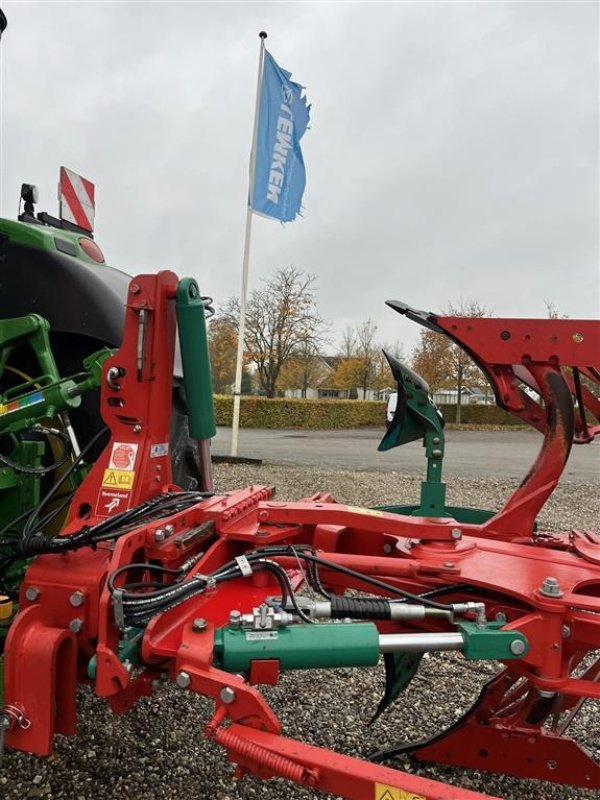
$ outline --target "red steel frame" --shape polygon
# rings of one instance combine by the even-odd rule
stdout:
[[[273,503],[270,487],[255,486],[207,499],[169,518],[133,529],[112,544],[34,559],[21,589],[20,610],[7,638],[5,661],[5,698],[12,725],[6,736],[7,746],[43,755],[51,753],[54,733],[74,735],[76,726],[75,690],[78,682],[85,682],[88,659],[98,657],[94,689],[117,712],[125,712],[166,671],[173,680],[185,672],[189,689],[215,699],[215,714],[204,733],[225,748],[239,770],[265,778],[275,776],[358,800],[385,796],[433,800],[468,800],[482,795],[283,738],[276,715],[254,686],[278,681],[278,661],[254,662],[248,678],[229,674],[213,666],[214,629],[227,623],[231,609],[250,610],[279,589],[267,572],[229,581],[152,619],[144,632],[141,647],[143,667],[129,671],[118,657],[118,637],[106,577],[122,565],[149,560],[172,568],[205,549],[193,572],[204,575],[251,549],[275,543],[309,543],[327,560],[383,579],[395,586],[415,593],[449,586],[443,601],[482,600],[489,618],[503,614],[508,628],[523,632],[531,645],[522,659],[510,661],[484,689],[477,704],[447,732],[413,749],[419,758],[600,789],[600,766],[565,733],[586,697],[600,698],[600,659],[592,656],[600,647],[600,538],[587,531],[544,534],[533,530],[534,519],[558,480],[573,440],[589,440],[599,428],[584,418],[583,405],[598,419],[598,404],[591,392],[576,390],[580,374],[597,381],[599,324],[583,322],[436,318],[436,325],[464,344],[491,378],[501,404],[532,423],[546,434],[539,457],[525,480],[494,517],[481,525],[457,524],[455,520],[411,517],[342,505],[325,493],[293,503]],[[102,388],[102,413],[113,434],[110,443],[77,493],[65,533],[95,519],[115,443],[136,445],[135,474],[125,504],[132,506],[171,487],[170,462],[159,446],[168,440],[175,319],[173,305],[177,279],[171,272],[135,278],[130,287],[123,346],[104,369],[116,368],[120,377]],[[331,569],[320,568],[321,579],[331,592],[373,588]],[[449,630],[447,622],[381,623],[382,632]],[[202,526],[212,531],[210,539],[182,544],[181,533]],[[303,582],[296,559],[278,557],[297,587]],[[537,404],[518,388],[518,379],[538,388],[545,405]],[[551,598],[541,588],[549,576],[557,579],[561,593]],[[154,533],[168,522],[174,535],[157,543]],[[191,622],[201,615],[209,624],[198,632]],[[581,400],[574,412],[572,392]]]

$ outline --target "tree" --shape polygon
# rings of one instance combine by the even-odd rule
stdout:
[[[340,388],[350,389],[355,387],[362,390],[362,400],[366,399],[366,393],[368,389],[373,388],[373,382],[376,371],[376,363],[379,348],[375,343],[376,326],[369,318],[355,328],[347,327],[342,336],[342,348],[343,356],[334,375],[334,384]]]
[[[282,366],[277,385],[279,390],[289,389],[294,390],[300,389],[302,398],[307,397],[307,389],[319,386],[329,376],[329,371],[312,343],[302,347]]]
[[[397,342],[391,345],[386,344],[382,346],[376,342],[377,327],[369,318],[355,328],[347,327],[342,335],[341,346],[342,355],[334,376],[333,382],[336,387],[346,389],[361,389],[363,401],[369,388],[378,392],[389,386],[392,380],[388,363],[382,351],[385,350],[401,360],[403,356],[403,347]]]
[[[467,354],[444,335],[428,329],[421,329],[419,342],[413,351],[411,367],[429,384],[432,393],[442,388],[452,388],[457,390],[457,399],[456,422],[461,423],[461,412],[462,398],[465,388],[475,386],[479,387],[487,385],[485,377]],[[443,312],[444,316],[475,317],[489,316],[489,311],[475,301],[461,301],[458,306],[449,305]]]
[[[223,316],[219,317],[215,316],[208,322],[208,343],[212,375],[213,391],[218,394],[224,394],[231,393],[235,378],[237,343],[237,330],[230,320]]]
[[[249,362],[256,365],[258,382],[267,397],[273,398],[276,393],[278,380],[283,366],[293,357],[313,347],[316,351],[324,343],[328,327],[318,312],[313,293],[313,285],[317,276],[304,274],[293,266],[278,269],[264,284],[263,288],[252,290],[246,309],[244,345]],[[226,314],[231,323],[238,329],[240,312],[239,301],[233,297],[228,303]]]

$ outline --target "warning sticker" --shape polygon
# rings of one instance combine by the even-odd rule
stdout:
[[[427,800],[424,796],[406,791],[397,787],[376,783],[375,786],[375,800]]]
[[[154,458],[168,455],[169,449],[169,442],[156,444],[151,446],[151,450],[150,452],[151,458]]]
[[[98,498],[95,513],[98,516],[109,516],[128,509],[131,495],[128,491],[101,489]]]
[[[350,512],[356,512],[372,516],[383,516],[384,512],[374,509],[365,508],[361,507],[347,506],[346,509]]]
[[[135,472],[115,469],[105,469],[102,484],[102,488],[118,488],[128,493],[132,488],[135,476]]]
[[[139,444],[135,444],[115,442],[112,446],[112,450],[109,465],[109,469],[115,470],[134,471],[135,463]]]

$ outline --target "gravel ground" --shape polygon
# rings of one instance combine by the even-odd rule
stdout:
[[[77,738],[57,737],[55,753],[47,760],[15,752],[6,753],[0,771],[0,797],[4,800],[39,798],[74,800],[251,800],[302,800],[324,796],[281,781],[260,782],[248,777],[236,783],[223,751],[203,738],[202,730],[211,713],[213,703],[167,685],[152,698],[144,699],[125,716],[112,715],[102,701],[83,688],[79,694],[79,730]],[[492,665],[477,666],[448,653],[424,657],[421,669],[400,700],[370,728],[367,723],[383,691],[383,668],[286,674],[277,687],[267,687],[264,693],[280,718],[285,735],[363,758],[378,748],[431,734],[453,721],[476,698],[481,684],[495,671]],[[308,468],[222,464],[216,468],[216,483],[220,492],[256,483],[276,485],[278,499],[296,499],[321,490],[330,490],[339,501],[363,506],[396,502],[417,502],[421,477],[390,473],[327,471]],[[511,800],[577,800],[599,797],[598,792],[432,765],[415,768],[405,759],[397,761],[399,767],[452,784]],[[597,485],[565,483],[555,493],[540,519],[542,529],[598,528],[600,497]],[[498,508],[515,486],[503,480],[449,480],[447,504]],[[600,717],[597,703],[587,702],[571,731],[600,761]]]

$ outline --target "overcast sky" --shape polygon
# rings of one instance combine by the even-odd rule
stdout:
[[[321,314],[332,321],[338,339],[344,328],[369,318],[378,324],[380,341],[414,343],[418,328],[383,305],[388,298],[431,310],[471,298],[502,316],[545,316],[545,300],[573,318],[596,317],[600,306],[599,249],[598,6],[597,2],[249,2],[3,2],[10,23],[1,45],[1,214],[15,217],[21,181],[37,183],[41,193],[39,209],[57,213],[56,189],[59,165],[66,165],[95,182],[97,195],[96,237],[110,264],[132,273],[167,268],[198,278],[201,290],[222,304],[239,292],[260,30],[268,31],[267,49],[306,88],[313,115],[302,145],[307,171],[304,217],[286,226],[259,217],[254,218],[249,287],[288,263],[317,276],[317,298]]]

